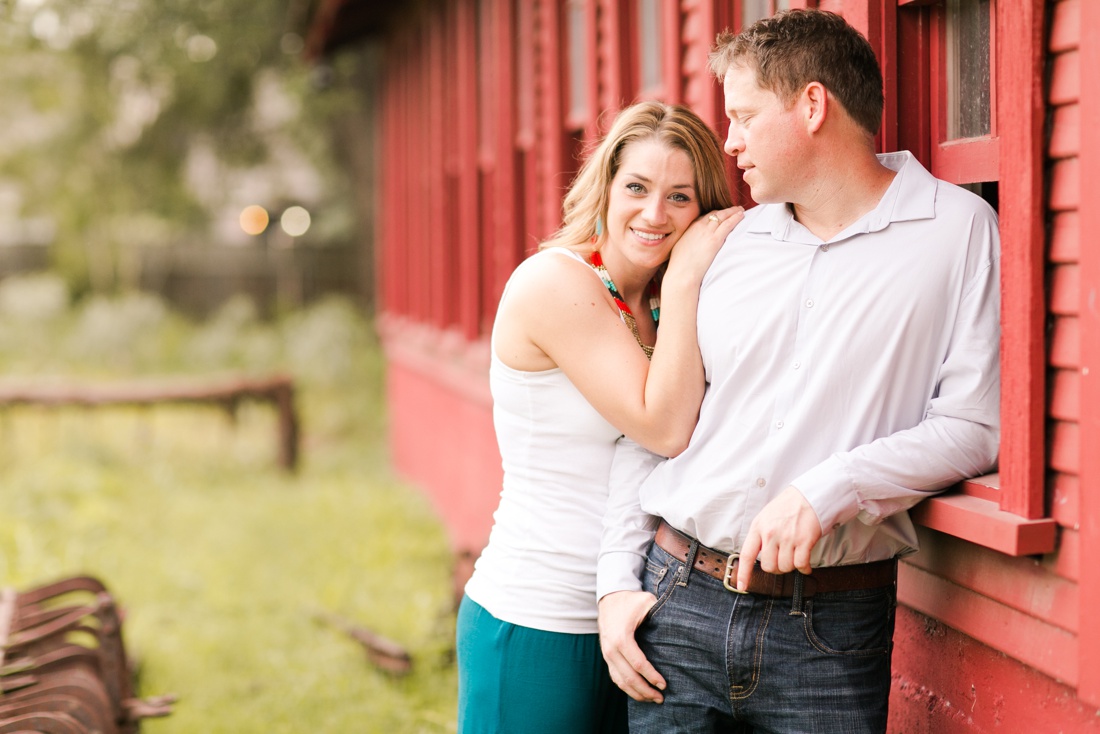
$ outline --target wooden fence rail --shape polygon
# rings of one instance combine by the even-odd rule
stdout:
[[[49,407],[67,407],[144,406],[158,404],[215,404],[234,414],[238,405],[245,400],[271,403],[278,413],[278,457],[280,466],[289,471],[296,470],[299,451],[299,421],[294,402],[293,380],[285,374],[261,378],[179,379],[164,379],[107,383],[57,383],[0,381],[0,408],[17,405],[31,405]]]

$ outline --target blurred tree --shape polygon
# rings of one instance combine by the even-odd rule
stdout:
[[[137,248],[159,244],[219,242],[242,236],[235,219],[244,204],[304,203],[315,212],[314,222],[329,222],[313,236],[346,238],[353,221],[330,147],[330,126],[350,102],[344,87],[311,88],[309,68],[300,60],[302,0],[0,0],[0,227],[5,226],[3,205],[20,218],[54,223],[53,261],[77,292],[132,285]],[[331,217],[316,217],[316,209],[328,207]]]

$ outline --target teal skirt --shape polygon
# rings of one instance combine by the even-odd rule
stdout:
[[[598,635],[549,632],[520,626],[500,621],[475,602],[464,596],[460,605],[457,622],[457,659],[459,676],[458,734],[623,734],[627,731],[625,694],[611,681],[600,651]]]

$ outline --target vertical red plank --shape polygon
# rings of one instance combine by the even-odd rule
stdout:
[[[899,149],[908,150],[927,168],[931,167],[930,96],[929,62],[929,16],[926,8],[918,7],[899,8],[896,17],[898,36],[897,40],[895,93],[896,127],[898,138],[897,144]]]
[[[641,53],[654,53],[653,49],[643,49],[639,42],[641,23],[640,5],[636,0],[630,1],[620,0],[620,13],[624,23],[620,53],[621,57],[623,96],[629,104],[643,98],[643,90],[646,98],[664,99],[664,88],[642,90],[641,71]],[[663,45],[660,54],[660,62],[663,69],[664,57]]]
[[[1044,250],[1043,218],[1039,203],[1044,201],[1042,154],[1044,131],[1043,62],[1044,0],[1023,0],[997,12],[998,56],[996,126],[1000,132],[1000,226],[1002,241],[1002,438],[1000,464],[1002,510],[1031,519],[1044,516],[1045,349]]]
[[[885,100],[882,123],[878,137],[878,151],[883,152],[897,151],[899,122],[898,113],[898,32],[897,5],[892,2],[885,2],[880,11],[880,46],[876,49],[883,74],[883,88]]]
[[[413,87],[414,82],[412,52],[414,37],[410,31],[403,40],[402,61],[404,87],[399,91],[400,109],[399,117],[402,128],[401,162],[404,170],[400,174],[403,181],[405,196],[404,206],[400,214],[402,220],[400,240],[394,242],[398,259],[396,274],[400,297],[402,314],[422,318],[409,275],[416,255],[415,250],[412,210],[416,195],[414,188],[417,182],[410,173],[414,169],[413,156],[415,131],[411,127]],[[400,247],[401,240],[406,243],[405,249]]]
[[[1080,101],[1081,133],[1080,149],[1081,201],[1090,203],[1080,210],[1080,296],[1079,317],[1081,333],[1080,484],[1080,526],[1081,558],[1094,561],[1081,564],[1080,589],[1079,677],[1078,694],[1080,699],[1092,705],[1100,705],[1100,629],[1093,623],[1091,612],[1100,606],[1100,565],[1094,562],[1100,555],[1100,453],[1097,449],[1100,444],[1100,249],[1093,238],[1084,238],[1083,233],[1095,233],[1100,227],[1100,207],[1095,205],[1100,199],[1100,92],[1095,84],[1082,84]],[[1082,70],[1100,68],[1100,2],[1080,2],[1080,62]]]
[[[403,196],[401,207],[396,213],[395,217],[399,222],[398,239],[391,241],[390,245],[395,256],[395,265],[392,277],[397,301],[397,311],[402,315],[413,315],[414,306],[409,289],[408,273],[411,250],[407,243],[405,249],[399,246],[399,242],[409,243],[411,237],[410,220],[410,203],[413,198],[413,180],[409,174],[410,166],[411,133],[408,127],[411,90],[411,62],[409,58],[410,39],[404,38],[400,50],[400,77],[402,84],[396,91],[396,121],[399,128],[398,160],[401,170],[396,174]]]
[[[612,112],[623,107],[629,96],[626,90],[623,77],[624,67],[629,64],[624,58],[625,45],[623,34],[629,27],[622,0],[595,0],[596,11],[594,27],[596,31],[594,41],[596,45],[598,84],[598,97],[593,112],[599,135],[603,132],[600,118],[605,115],[609,117]]]
[[[517,108],[516,101],[520,92],[517,88],[517,45],[515,9],[513,0],[494,0],[491,21],[493,45],[497,54],[496,86],[493,91],[495,124],[496,128],[494,138],[496,171],[495,188],[488,198],[495,215],[492,231],[485,244],[486,263],[491,273],[484,292],[481,317],[483,333],[489,333],[497,304],[507,278],[518,262],[514,255],[517,251],[517,243],[521,238],[521,226],[525,205],[516,154]],[[520,37],[519,44],[529,44],[529,37]]]
[[[683,102],[691,107],[712,129],[717,129],[721,118],[721,107],[717,102],[717,85],[709,71],[708,57],[718,30],[715,16],[716,4],[713,0],[683,0],[683,28],[680,42],[682,46],[681,51],[680,71],[683,78]]]
[[[546,0],[539,2],[517,2],[516,7],[517,44],[515,57],[517,69],[516,73],[517,127],[515,143],[517,148],[516,159],[517,172],[515,181],[523,209],[517,223],[517,234],[519,238],[511,250],[511,257],[518,263],[534,245],[535,233],[539,232],[540,209],[538,166],[540,149],[536,132],[536,98],[538,86],[537,59],[541,58],[542,35],[537,32],[538,5],[544,5]]]
[[[681,70],[682,46],[681,38],[682,28],[682,19],[681,0],[668,0],[661,4],[662,66],[664,81],[664,101],[671,104],[680,104],[683,100],[684,91]]]
[[[447,273],[447,263],[431,253],[432,243],[439,247],[455,231],[451,223],[453,187],[448,185],[448,150],[454,148],[454,128],[442,123],[452,102],[450,90],[453,85],[448,73],[454,66],[451,57],[453,45],[450,41],[448,7],[433,8],[426,20],[425,43],[416,51],[427,63],[426,76],[418,81],[426,91],[422,109],[414,111],[416,118],[412,130],[424,125],[419,147],[422,168],[415,169],[426,179],[426,196],[421,200],[423,209],[432,212],[427,220],[417,214],[416,198],[410,208],[411,226],[416,229],[418,240],[409,243],[408,273],[410,289],[417,293],[418,311],[424,315],[419,321],[438,326],[445,317],[441,289]]]
[[[564,164],[567,156],[563,129],[565,116],[564,103],[565,85],[562,78],[567,65],[564,59],[565,47],[562,21],[564,10],[564,0],[540,0],[538,14],[538,31],[540,55],[538,73],[537,113],[538,139],[541,143],[536,178],[540,185],[538,196],[541,205],[537,234],[541,240],[557,228],[561,218],[561,199],[567,180]]]
[[[453,281],[457,272],[456,287],[446,289],[456,297],[449,306],[457,311],[457,321],[464,336],[469,336],[471,331],[476,331],[478,320],[479,292],[479,225],[480,215],[478,203],[478,104],[479,98],[477,84],[478,62],[477,35],[477,6],[475,0],[451,0],[457,3],[455,24],[457,46],[457,62],[455,68],[456,105],[453,109],[458,133],[457,180],[457,269],[446,276]],[[441,245],[440,252],[448,248],[445,240]]]
[[[392,122],[392,101],[391,93],[393,81],[392,44],[386,43],[383,48],[383,58],[391,70],[390,74],[381,75],[379,89],[380,119],[378,129],[378,140],[375,144],[375,149],[379,162],[377,182],[392,182],[390,171],[394,169],[392,158],[394,149],[394,126]],[[375,247],[374,256],[376,260],[375,275],[375,308],[378,313],[391,312],[390,291],[387,281],[389,270],[388,258],[390,235],[392,225],[393,209],[379,204],[375,209],[376,215],[373,223]],[[400,195],[391,186],[388,203],[391,207],[397,203]],[[377,197],[381,204],[382,197]]]

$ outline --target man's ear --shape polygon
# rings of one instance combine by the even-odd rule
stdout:
[[[800,101],[803,107],[807,132],[812,133],[818,132],[824,123],[827,116],[830,99],[827,89],[819,82],[814,81],[808,84],[803,90]]]

